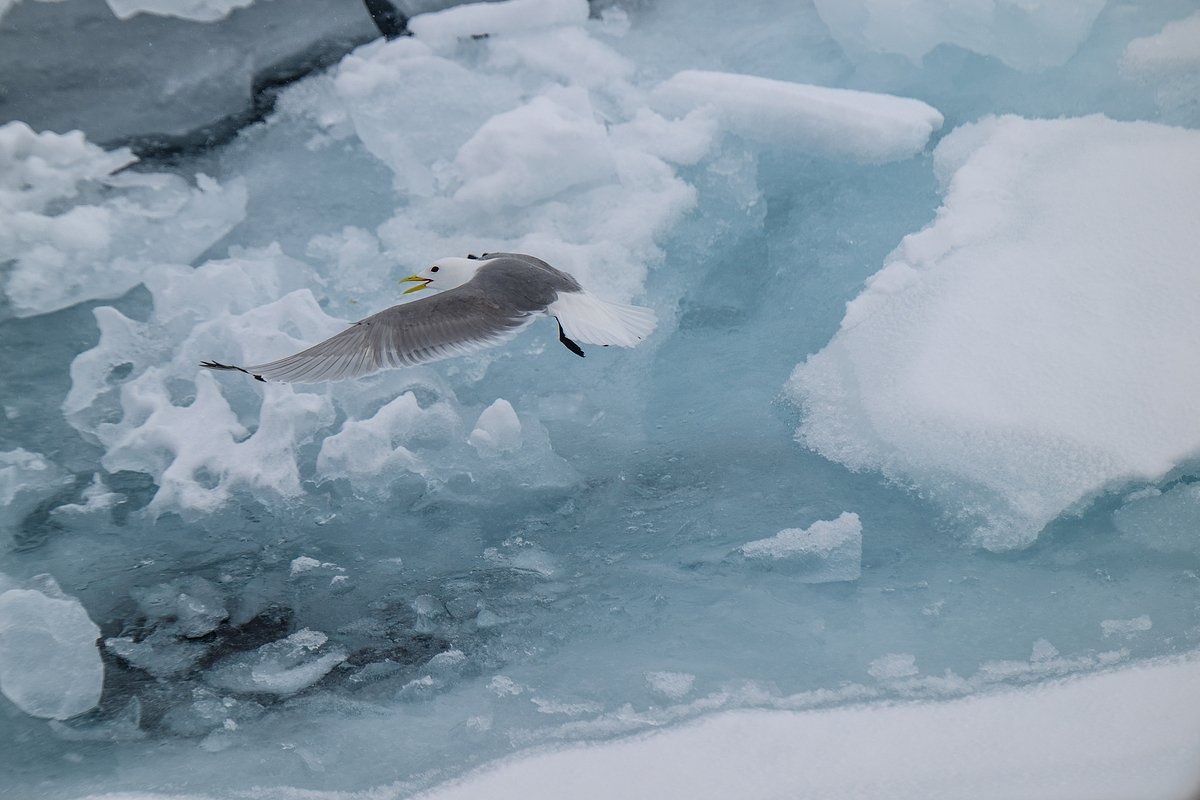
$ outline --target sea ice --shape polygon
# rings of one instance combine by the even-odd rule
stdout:
[[[1027,546],[1047,523],[1105,490],[1132,480],[1155,481],[1200,452],[1200,424],[1192,400],[1200,390],[1200,364],[1189,351],[1200,335],[1200,272],[1186,267],[1200,248],[1200,228],[1194,224],[1194,188],[1200,180],[1200,133],[1141,122],[1119,122],[1100,117],[1039,121],[1008,116],[963,126],[944,138],[934,155],[946,199],[932,225],[905,238],[859,296],[848,305],[840,330],[827,346],[795,369],[786,391],[805,411],[796,437],[805,445],[853,469],[875,469],[936,499],[953,514],[975,521],[973,542],[995,551]]]
[[[105,669],[95,642],[101,633],[79,601],[62,593],[54,579],[43,574],[22,585],[0,576],[0,692],[23,712],[32,716],[60,720],[78,715],[94,707],[100,699]]]
[[[1089,33],[1093,23],[1105,5],[1104,0],[1041,3],[1022,0],[982,0],[966,3],[949,0],[814,0],[817,10],[833,36],[851,55],[860,56],[865,53],[899,54],[917,63],[938,45],[953,45],[997,58],[1016,69],[1035,71],[1062,64],[1072,56]]]
[[[195,638],[203,636],[215,630],[228,616],[223,595],[213,583],[196,576],[185,576],[166,584],[132,590],[132,594],[139,608],[149,621],[169,625],[171,630],[186,638]]]
[[[3,285],[13,314],[27,316],[51,312],[85,300],[117,297],[139,283],[150,266],[166,262],[188,264],[245,217],[246,186],[237,180],[224,187],[208,176],[198,174],[194,188],[176,174],[118,171],[136,160],[126,148],[108,152],[86,141],[81,133],[35,132],[19,121],[0,126],[0,212],[0,254],[15,261]]]
[[[42,501],[69,483],[70,479],[63,471],[40,454],[18,448],[10,451],[0,451],[0,535],[7,535]]]
[[[503,398],[499,398],[481,413],[477,422],[469,437],[470,444],[482,454],[491,454],[514,450],[520,447],[522,442],[522,430],[521,423],[511,404]]]
[[[798,580],[807,583],[816,583],[857,580],[861,573],[862,543],[862,528],[858,515],[851,512],[844,512],[835,519],[818,521],[804,529],[795,528],[782,530],[773,537],[752,541],[742,545],[739,551],[747,558],[758,562],[785,561],[791,570],[799,570]]]
[[[800,84],[747,75],[695,70],[688,70],[678,73],[654,89],[651,98],[656,110],[681,116],[697,109],[710,109],[727,129],[748,139],[793,148],[802,152],[868,163],[880,163],[909,157],[922,150],[933,132],[941,128],[944,119],[936,109],[918,100],[883,94]]]
[[[204,681],[213,687],[246,694],[272,694],[282,696],[294,694],[314,684],[347,658],[347,654],[339,648],[323,648],[329,638],[323,633],[309,629],[303,629],[283,639],[263,645],[252,653],[232,655],[218,662],[204,674]]]
[[[1188,553],[1200,550],[1200,483],[1182,483],[1165,491],[1152,489],[1136,493],[1113,513],[1114,523],[1124,536],[1156,550],[1179,553]]]
[[[461,39],[508,35],[533,29],[566,25],[581,25],[588,19],[589,9],[587,0],[502,0],[498,2],[477,2],[411,17],[408,27],[416,38],[439,50],[451,48]]]
[[[1102,633],[1105,638],[1116,636],[1128,639],[1133,637],[1152,628],[1152,621],[1148,614],[1129,619],[1115,619],[1105,620],[1101,622]]]
[[[105,0],[117,19],[127,19],[137,14],[144,13],[203,22],[212,22],[226,17],[231,11],[251,5],[255,0]]]
[[[1122,73],[1133,80],[1153,86],[1158,104],[1171,120],[1194,126],[1200,119],[1200,11],[1188,17],[1168,23],[1158,34],[1132,40],[1126,47],[1121,62]]]

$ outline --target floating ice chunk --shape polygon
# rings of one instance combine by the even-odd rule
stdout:
[[[488,682],[488,688],[498,696],[503,697],[519,695],[524,692],[524,687],[512,679],[507,676],[501,675],[496,675]]]
[[[1123,69],[1136,75],[1169,74],[1179,72],[1195,72],[1200,69],[1200,11],[1188,17],[1169,23],[1157,34],[1132,40],[1125,49],[1122,60]]]
[[[492,454],[519,449],[522,444],[522,430],[521,423],[511,404],[503,398],[498,398],[481,413],[469,437],[469,442],[480,454]]]
[[[653,691],[672,700],[679,700],[691,693],[695,680],[695,676],[688,673],[661,671],[652,671],[645,674],[646,682]]]
[[[22,587],[0,577],[0,692],[27,715],[62,720],[82,713],[94,707],[100,700],[104,670],[96,642],[100,632],[78,600],[63,594],[54,579],[41,574]]]
[[[940,501],[951,513],[975,521],[974,542],[995,551],[1027,546],[1048,522],[1107,488],[1132,480],[1156,480],[1200,450],[1200,420],[1193,403],[1200,390],[1200,362],[1193,357],[1192,343],[1200,339],[1200,317],[1195,312],[1200,272],[1190,267],[1200,246],[1195,186],[1200,184],[1200,132],[1094,117],[1049,121],[995,117],[955,130],[937,146],[934,165],[945,187],[945,201],[932,225],[905,238],[859,296],[849,304],[839,332],[824,349],[797,367],[785,390],[805,409],[797,440],[852,469],[875,469]]]
[[[577,87],[534,98],[528,104],[490,118],[459,150],[453,166],[463,183],[453,196],[456,202],[477,204],[489,209],[511,206],[526,206],[552,197],[572,188],[609,181],[616,176],[616,165],[605,129],[595,117],[586,90]]]
[[[810,583],[857,580],[861,574],[862,540],[862,526],[856,513],[844,512],[835,520],[816,522],[806,529],[786,529],[769,538],[753,541],[741,546],[740,552],[748,558],[758,560],[785,560],[801,568],[800,581]]]
[[[170,629],[187,638],[194,638],[206,635],[216,629],[228,616],[223,594],[213,583],[197,576],[188,576],[151,587],[135,588],[131,592],[141,611],[149,620],[170,623]]]
[[[655,110],[681,116],[701,107],[713,110],[725,128],[745,138],[792,148],[813,154],[868,163],[878,163],[907,158],[922,150],[933,132],[941,128],[944,119],[938,111],[920,100],[883,94],[815,86],[734,73],[688,70],[678,73],[654,89],[650,99]]]
[[[408,28],[417,39],[437,49],[450,49],[461,39],[509,34],[540,28],[567,25],[581,26],[588,20],[589,9],[587,0],[503,0],[499,2],[482,2],[466,4],[443,10],[414,16],[409,20]]]
[[[0,128],[0,210],[12,212],[0,214],[0,252],[15,260],[4,285],[15,315],[29,316],[57,310],[88,299],[117,297],[139,283],[150,265],[166,262],[188,264],[244,218],[247,190],[240,181],[222,187],[208,176],[198,175],[195,188],[178,176],[160,173],[112,172],[136,160],[124,148],[107,153],[84,140],[81,134],[36,133],[23,124],[13,122]]]
[[[633,75],[634,67],[632,63],[588,34],[585,30],[575,27],[563,27],[558,29],[537,31],[533,33],[509,35],[488,41],[489,67],[499,70],[523,69],[535,74],[557,79],[568,85],[590,88],[618,86]]]
[[[368,151],[392,169],[398,189],[421,197],[434,195],[449,160],[484,120],[518,104],[521,94],[518,86],[506,78],[481,71],[472,71],[452,61],[435,55],[429,46],[410,37],[367,45],[346,56],[339,65],[334,85],[349,114],[355,131]]]
[[[1163,493],[1153,489],[1129,500],[1113,514],[1114,524],[1122,534],[1153,549],[1168,552],[1194,552],[1200,549],[1200,483],[1179,484]]]
[[[1046,662],[1059,657],[1059,651],[1047,639],[1039,639],[1034,642],[1031,653],[1030,663]]]
[[[153,632],[140,641],[136,641],[131,637],[112,637],[105,640],[105,648],[131,665],[147,672],[156,677],[171,677],[191,670],[211,650],[207,644],[180,638],[166,627]]]
[[[892,680],[911,677],[919,674],[914,655],[906,653],[892,653],[873,660],[868,667],[868,674],[880,681]]]
[[[71,199],[79,194],[81,184],[91,181],[100,181],[122,168],[138,160],[127,147],[107,151],[87,141],[83,132],[76,130],[61,135],[51,131],[35,132],[24,122],[14,121],[0,127],[0,208],[10,212],[39,212],[52,202]]]
[[[1132,40],[1126,47],[1121,62],[1122,72],[1126,77],[1155,86],[1157,104],[1172,118],[1185,111],[1182,121],[1195,123],[1200,117],[1200,11],[1186,18],[1169,23],[1157,34]]]
[[[306,628],[285,638],[262,646],[252,653],[229,656],[218,663],[205,673],[204,680],[211,686],[241,693],[263,693],[283,696],[296,693],[314,684],[347,658],[347,654],[337,647],[318,654],[329,638],[323,633]]]
[[[637,149],[676,164],[689,165],[697,163],[710,151],[718,126],[717,114],[712,110],[704,106],[689,112],[682,118],[669,120],[643,107],[627,122],[615,126],[610,130],[614,144]]]
[[[915,62],[939,45],[955,45],[985,55],[992,55],[1016,69],[1034,71],[1064,64],[1087,37],[1096,18],[1105,5],[1104,0],[1079,0],[1075,2],[1029,2],[1025,0],[982,0],[965,3],[953,0],[815,0],[816,9],[832,35],[851,56],[860,56],[865,53],[888,53],[901,55]]]
[[[336,434],[326,437],[317,459],[317,469],[324,477],[346,477],[359,489],[387,486],[393,481],[398,470],[423,475],[432,469],[408,447],[419,444],[442,445],[461,429],[461,421],[452,407],[446,401],[437,401],[422,409],[413,392],[405,392],[383,406],[370,418],[363,420],[347,420]]]
[[[201,22],[211,22],[222,19],[229,15],[233,10],[250,6],[255,0],[105,0],[117,19],[124,20],[141,13],[172,17]]]
[[[1129,639],[1152,628],[1151,618],[1147,615],[1142,615],[1131,619],[1123,620],[1116,619],[1101,621],[1101,628],[1104,637],[1118,636]]]
[[[51,513],[56,516],[73,514],[84,515],[109,509],[125,501],[125,495],[109,491],[100,473],[95,473],[91,483],[83,491],[80,499],[84,502],[60,505],[52,509]]]
[[[17,525],[43,500],[68,484],[71,480],[62,470],[40,454],[19,448],[9,451],[0,451],[0,532],[9,531]]]

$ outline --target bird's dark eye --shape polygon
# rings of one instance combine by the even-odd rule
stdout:
[[[435,273],[439,271],[439,267],[435,265],[436,266],[431,267],[430,271]]]

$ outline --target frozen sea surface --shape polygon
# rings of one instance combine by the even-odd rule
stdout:
[[[409,37],[372,41],[280,91],[271,114],[225,143],[139,159],[101,136],[0,121],[0,502],[0,771],[6,796],[362,797],[538,795],[555,774],[603,796],[705,791],[748,797],[791,794],[803,774],[836,798],[901,785],[917,796],[1076,796],[1084,778],[1116,797],[1183,795],[1200,764],[1200,730],[1175,711],[1194,705],[1200,644],[1200,430],[1196,426],[1200,147],[1195,6],[1189,2],[1040,4],[766,3],[749,12],[717,2],[586,3],[582,0],[509,0],[412,17]],[[261,362],[289,353],[399,299],[398,280],[444,255],[502,250],[539,254],[605,297],[654,307],[660,328],[639,348],[568,353],[547,320],[494,350],[343,384],[272,386],[197,369],[200,359]],[[110,2],[129,23],[158,13],[232,26],[263,2]],[[112,107],[98,93],[96,119],[112,130]],[[194,108],[179,108],[175,127],[194,125]],[[441,788],[498,757],[511,760]],[[8,22],[33,12],[7,2]]]

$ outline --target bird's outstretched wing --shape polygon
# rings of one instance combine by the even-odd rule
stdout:
[[[267,363],[245,367],[209,361],[200,363],[206,368],[243,371],[259,380],[302,383],[336,380],[363,376],[389,367],[410,366],[495,345],[512,337],[531,320],[531,314],[543,309],[545,305],[508,302],[503,298],[489,298],[473,281],[449,291],[392,307],[354,323],[350,328],[301,352]]]

